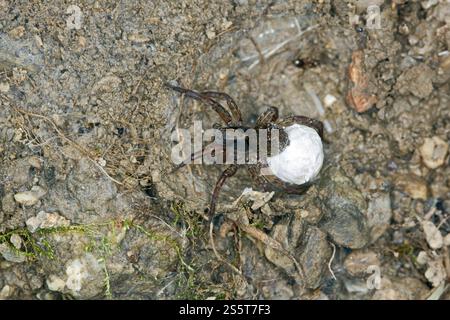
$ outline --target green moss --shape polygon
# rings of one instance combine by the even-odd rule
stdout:
[[[44,259],[57,259],[56,248],[52,236],[59,235],[79,234],[85,237],[86,243],[83,251],[95,254],[103,264],[104,282],[104,294],[107,299],[113,299],[111,284],[111,274],[107,267],[107,262],[118,248],[119,229],[123,232],[134,230],[143,235],[151,242],[163,242],[175,251],[178,259],[176,286],[176,299],[203,299],[213,297],[217,299],[229,298],[230,296],[223,284],[214,284],[209,277],[205,278],[204,265],[193,255],[187,255],[187,250],[191,252],[198,246],[204,247],[204,242],[208,241],[207,230],[201,217],[194,212],[188,211],[182,203],[174,203],[171,208],[176,218],[171,224],[179,233],[188,238],[188,248],[181,246],[179,241],[170,235],[153,230],[127,219],[121,220],[110,220],[99,223],[73,225],[39,229],[32,233],[27,228],[20,228],[8,231],[0,234],[0,243],[5,243],[18,254],[25,255],[29,263],[34,263]],[[13,246],[10,240],[14,233],[22,238],[22,246],[19,250]],[[143,281],[149,280],[143,275]],[[215,263],[210,260],[206,263]],[[189,256],[190,261],[185,260]]]
[[[175,218],[172,224],[175,228],[181,225],[183,232],[185,236],[191,239],[198,239],[204,236],[204,221],[198,213],[194,211],[190,211],[186,209],[184,203],[180,202],[174,202],[171,206],[171,211],[175,214]]]

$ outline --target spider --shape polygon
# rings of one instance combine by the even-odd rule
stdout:
[[[221,174],[213,190],[210,202],[209,214],[212,218],[215,214],[216,205],[220,191],[227,179],[235,175],[240,166],[245,166],[253,180],[266,191],[279,191],[294,194],[301,194],[308,188],[321,169],[323,162],[323,149],[322,145],[323,133],[323,125],[321,121],[304,116],[293,115],[283,118],[279,118],[278,108],[272,106],[259,115],[254,125],[244,127],[241,113],[236,103],[227,93],[212,91],[206,91],[200,92],[172,85],[166,83],[167,87],[190,98],[200,101],[210,107],[219,115],[225,126],[216,124],[212,127],[220,130],[233,129],[242,129],[244,132],[249,129],[267,129],[267,137],[260,137],[258,130],[258,140],[266,138],[269,146],[273,130],[277,130],[279,137],[279,153],[268,148],[268,157],[265,162],[258,158],[256,164],[239,164],[235,162],[227,167]],[[205,147],[200,153],[191,154],[191,160],[204,155],[206,151]],[[262,169],[269,170],[270,174],[262,174]],[[226,101],[227,109],[218,101]],[[226,156],[226,147],[221,150],[224,157]],[[237,160],[237,152],[234,148],[234,160]],[[176,169],[185,165],[181,164]]]

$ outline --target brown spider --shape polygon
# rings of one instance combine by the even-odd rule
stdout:
[[[223,92],[207,91],[199,92],[167,84],[167,87],[188,97],[201,101],[216,111],[225,124],[225,126],[216,125],[212,126],[220,130],[233,129],[242,129],[245,133],[246,129],[267,129],[267,145],[270,145],[271,133],[275,128],[278,132],[280,149],[277,154],[268,148],[268,156],[272,157],[281,155],[289,150],[290,154],[286,157],[278,159],[279,163],[277,167],[279,172],[271,175],[261,174],[261,170],[268,167],[267,163],[258,158],[257,164],[244,164],[253,179],[257,184],[262,186],[265,191],[282,191],[288,193],[300,194],[308,188],[322,166],[323,156],[322,148],[323,126],[322,122],[308,117],[292,115],[285,118],[278,118],[278,108],[270,107],[257,118],[256,123],[252,126],[243,126],[241,113],[237,105],[229,95]],[[209,214],[214,217],[216,204],[220,191],[226,180],[234,175],[240,165],[235,162],[227,167],[221,174],[215,185],[210,202]],[[300,175],[301,179],[293,180],[288,175],[298,176],[298,164],[306,163],[306,167],[309,167],[308,160],[313,162],[316,170],[306,178]],[[206,152],[205,147],[200,154],[191,154],[191,160],[201,156]],[[229,111],[220,104],[220,100],[226,100]],[[226,149],[222,148],[222,156],[226,157]],[[307,159],[308,153],[312,154],[313,159]],[[237,159],[236,149],[233,160]],[[182,167],[183,163],[175,169]],[[262,137],[258,136],[258,141]]]

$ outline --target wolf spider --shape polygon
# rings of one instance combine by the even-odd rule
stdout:
[[[320,153],[322,151],[323,125],[321,121],[303,116],[292,115],[285,118],[279,118],[277,107],[270,107],[258,117],[255,124],[251,127],[242,125],[242,115],[235,101],[227,94],[222,92],[208,91],[199,92],[168,84],[166,84],[167,87],[190,98],[200,101],[213,109],[219,115],[225,126],[215,124],[214,127],[221,130],[230,129],[243,129],[244,131],[248,129],[267,129],[267,133],[268,145],[270,145],[270,139],[272,130],[277,129],[279,134],[280,142],[280,153],[284,152],[291,142],[286,129],[302,126],[314,129],[314,133],[320,141]],[[259,158],[256,164],[244,164],[253,179],[257,184],[262,186],[265,191],[282,191],[288,193],[300,194],[306,190],[310,185],[312,181],[307,181],[298,184],[283,180],[276,175],[262,175],[261,170],[268,167]],[[214,217],[216,205],[220,191],[226,180],[236,174],[240,165],[235,163],[228,166],[221,174],[215,185],[211,198],[209,212],[210,216]],[[199,153],[191,155],[191,161],[203,155],[206,150],[204,149]],[[318,160],[319,164],[318,171],[322,165],[323,157],[322,153],[322,158]],[[219,101],[225,101],[229,110],[227,110]],[[268,151],[269,156],[275,156],[271,152],[270,148]],[[224,148],[222,155],[226,157],[226,151]],[[178,168],[183,166],[185,164],[181,164]]]

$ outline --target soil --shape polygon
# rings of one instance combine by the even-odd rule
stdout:
[[[116,298],[120,299],[448,299],[450,227],[450,174],[448,145],[450,138],[450,2],[443,0],[287,1],[81,1],[74,8],[63,1],[48,3],[0,0],[0,299]],[[171,157],[174,134],[200,120],[205,130],[221,120],[209,107],[165,87],[166,83],[201,91],[220,91],[230,94],[240,108],[246,125],[254,125],[256,117],[270,106],[277,106],[281,118],[293,114],[320,119],[324,124],[325,164],[316,182],[303,195],[265,194],[243,167],[225,183],[218,201],[217,214],[212,220],[207,213],[212,190],[224,166],[192,165],[175,170]],[[371,25],[375,18],[366,13],[372,9],[379,24]],[[256,192],[240,197],[247,187]]]

